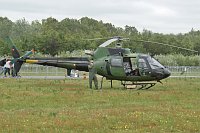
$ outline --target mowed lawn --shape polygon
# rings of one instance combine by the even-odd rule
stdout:
[[[79,79],[53,80],[9,79],[0,79],[0,132],[63,132],[99,132],[103,133],[120,132],[172,132],[200,132],[200,79],[168,79],[163,81],[163,85],[159,84],[148,90],[127,90],[120,86],[120,82],[114,81],[114,88],[110,88],[110,83],[106,80],[103,85],[103,90],[90,90],[88,87],[88,80]]]

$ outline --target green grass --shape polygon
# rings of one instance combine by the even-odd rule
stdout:
[[[0,79],[0,131],[3,132],[60,132],[103,132],[101,133],[109,132],[167,132],[200,132],[200,84],[199,79],[168,79],[163,81],[163,85],[159,84],[152,88],[144,91],[128,90],[123,89],[119,82],[114,82],[114,88],[110,88],[109,81],[104,82],[102,91],[96,90],[90,90],[88,87],[88,80],[72,80],[68,79],[64,80],[41,80],[19,79]]]

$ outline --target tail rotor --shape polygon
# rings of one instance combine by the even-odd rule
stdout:
[[[6,37],[5,39],[9,46],[11,50],[11,52],[13,59],[12,58],[11,63],[13,66],[13,76],[18,76],[18,72],[19,72],[23,63],[24,58],[25,59],[30,55],[34,53],[34,50],[28,51],[22,56],[20,58],[20,54],[17,48],[13,42],[10,37]]]

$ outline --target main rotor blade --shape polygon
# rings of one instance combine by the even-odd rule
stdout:
[[[116,41],[118,41],[129,40],[129,38],[125,38],[118,36],[114,37],[113,37],[108,40],[99,46],[100,47],[105,47]]]
[[[163,43],[150,41],[140,40],[135,40],[133,41],[141,42],[152,43],[162,45],[176,48],[189,51],[193,52],[198,53],[198,51],[186,48],[173,45]]]
[[[111,39],[109,38],[94,38],[90,39],[82,39],[85,40],[91,41],[94,40],[100,40]]]
[[[100,38],[86,39],[83,40],[101,40],[110,39],[108,40],[99,46],[100,47],[105,47],[116,41],[130,40],[128,39],[130,38],[124,38],[120,36],[114,36],[114,37]]]
[[[119,40],[119,38],[111,38],[113,39],[108,40],[99,46],[100,47],[105,47],[111,44],[111,43]]]

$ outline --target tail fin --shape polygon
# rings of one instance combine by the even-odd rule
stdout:
[[[33,54],[33,51],[27,51],[24,55],[17,59],[14,63],[14,76],[19,76],[17,75],[20,70],[22,65],[24,61],[24,59],[26,59],[29,55]]]
[[[17,48],[9,36],[8,35],[5,39],[9,46],[11,50],[11,55],[12,53],[13,58],[19,58],[20,56],[19,52]]]
[[[12,41],[10,37],[6,37],[6,39],[5,39],[9,46],[10,46],[11,52],[12,55],[14,59],[11,61],[14,65],[14,72],[13,76],[17,76],[17,74],[20,70],[23,63],[23,61],[19,61],[25,59],[30,55],[33,54],[34,51],[32,50],[33,51],[28,51],[27,53],[20,57],[19,51],[18,50],[14,43]]]

